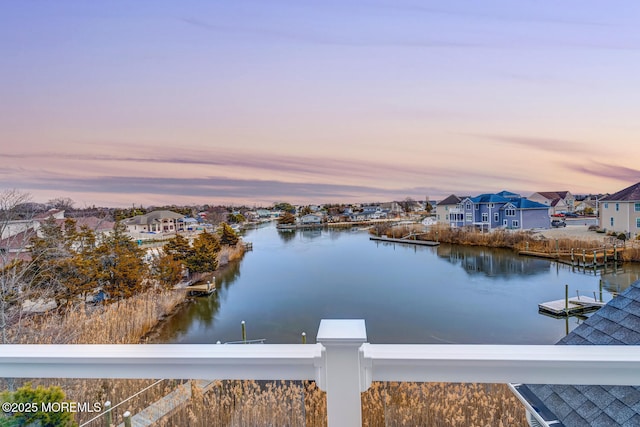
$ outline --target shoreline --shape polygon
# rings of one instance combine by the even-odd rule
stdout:
[[[184,294],[183,300],[174,306],[170,312],[160,317],[156,323],[151,329],[150,331],[140,338],[140,344],[151,344],[156,342],[160,337],[162,330],[169,321],[176,316],[187,306],[194,303],[196,297],[189,297],[184,290],[176,290],[173,292],[183,292]],[[227,270],[235,263],[242,261],[242,256],[238,259],[230,260],[223,266],[214,271],[211,275],[214,276],[218,274],[222,274]],[[206,296],[202,298],[209,298],[212,296]]]

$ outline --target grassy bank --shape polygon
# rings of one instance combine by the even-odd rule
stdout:
[[[435,241],[452,244],[501,248],[511,249],[517,252],[524,251],[535,252],[543,254],[570,253],[572,249],[578,254],[583,250],[587,251],[587,259],[591,259],[593,250],[602,249],[604,245],[602,239],[598,238],[590,239],[577,239],[567,238],[549,239],[529,231],[504,230],[500,229],[489,232],[482,232],[476,229],[456,228],[451,228],[447,226],[433,226],[424,233],[421,226],[416,226],[394,227],[378,230],[379,234],[394,238],[403,238],[413,234],[419,240]],[[620,240],[615,242],[619,250],[620,260],[627,262],[640,262],[640,247],[636,241],[624,242]],[[612,251],[612,244],[605,245]]]

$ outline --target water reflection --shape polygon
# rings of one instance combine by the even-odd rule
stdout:
[[[437,247],[437,256],[451,263],[459,266],[470,275],[477,274],[481,274],[490,277],[496,277],[525,276],[545,273],[549,273],[550,265],[548,260],[526,257],[516,256],[512,251],[505,249],[490,248],[469,246],[456,246],[447,244],[443,244]]]
[[[284,229],[286,230],[278,230],[278,235],[282,241],[286,243],[292,241],[296,236],[296,231],[294,230],[288,230]]]
[[[239,262],[233,262],[216,277],[217,293],[210,297],[201,297],[184,306],[179,314],[164,324],[163,334],[155,342],[206,343],[240,340],[240,321],[247,321],[249,338],[266,338],[269,343],[298,343],[303,330],[312,343],[321,318],[362,318],[366,320],[369,341],[379,343],[431,343],[554,344],[576,325],[575,319],[557,321],[538,314],[538,303],[564,298],[565,284],[569,284],[572,295],[579,289],[584,296],[599,292],[600,279],[606,299],[640,277],[640,266],[631,265],[615,270],[583,272],[569,266],[542,259],[518,256],[509,250],[446,245],[431,247],[370,241],[366,231],[348,230],[318,230],[279,231],[273,226],[247,231],[245,239],[253,243],[253,249]]]

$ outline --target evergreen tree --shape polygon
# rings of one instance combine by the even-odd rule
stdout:
[[[190,257],[193,253],[193,250],[190,245],[187,239],[181,235],[177,235],[170,240],[164,245],[163,249],[164,253],[171,256],[174,260],[179,261],[183,261]]]
[[[232,227],[226,223],[222,223],[220,233],[220,243],[223,245],[234,246],[238,243],[239,239],[238,235]]]
[[[130,297],[140,290],[143,279],[147,272],[147,268],[142,259],[143,252],[126,233],[126,227],[121,223],[116,223],[113,231],[98,248],[97,252],[100,262],[100,278],[103,284],[104,290],[109,293],[111,297],[118,300]]]
[[[154,258],[151,267],[151,277],[157,281],[164,288],[170,289],[180,281],[182,277],[183,263],[177,260],[172,256],[167,254],[163,254]]]
[[[69,303],[71,297],[64,283],[66,272],[66,262],[72,255],[72,242],[66,238],[61,225],[57,224],[54,217],[50,217],[42,223],[39,232],[40,236],[32,238],[31,259],[29,267],[30,278],[33,285],[32,289],[35,293],[34,297],[53,297],[58,307]]]
[[[193,254],[185,262],[191,273],[204,273],[216,271],[218,265],[217,256],[220,250],[220,243],[218,237],[215,235],[205,231],[198,236],[194,241],[193,246]]]

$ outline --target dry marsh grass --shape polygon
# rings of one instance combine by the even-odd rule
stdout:
[[[10,342],[28,344],[133,344],[137,343],[156,326],[159,321],[173,311],[185,298],[184,292],[168,290],[160,291],[152,290],[113,304],[95,307],[89,310],[78,309],[65,314],[49,313],[28,319],[10,329]]]
[[[363,425],[368,427],[413,426],[453,427],[518,426],[526,425],[523,407],[505,385],[483,384],[415,383],[379,383],[373,383],[369,390],[362,394],[362,409]],[[179,425],[220,427],[225,426],[239,427],[252,426],[297,426],[322,427],[327,425],[326,394],[317,388],[313,382],[288,382],[218,381],[210,391],[204,393],[196,391],[191,402],[164,419],[159,425],[165,427]]]

